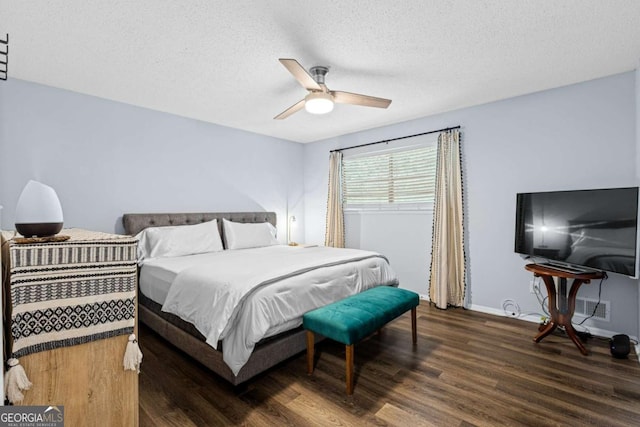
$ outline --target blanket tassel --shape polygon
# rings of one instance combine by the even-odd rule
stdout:
[[[29,380],[23,367],[19,364],[19,360],[15,358],[10,358],[7,362],[9,368],[5,374],[4,385],[5,394],[9,402],[16,404],[21,402],[24,398],[23,390],[29,390],[33,384]]]
[[[138,375],[140,372],[140,365],[142,361],[143,355],[139,347],[135,334],[131,334],[129,337],[124,356],[123,364],[125,370],[132,370],[137,371]]]

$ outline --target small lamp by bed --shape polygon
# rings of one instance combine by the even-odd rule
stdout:
[[[46,185],[36,181],[30,180],[24,188],[20,196],[16,207],[15,218],[15,226],[17,231],[25,237],[44,237],[53,236],[61,231],[63,224],[63,216],[61,204],[54,189]]]
[[[296,217],[294,216],[290,216],[288,220],[288,224],[287,237],[289,241],[288,244],[291,246],[297,246],[298,244],[292,240],[292,229],[296,227]]]

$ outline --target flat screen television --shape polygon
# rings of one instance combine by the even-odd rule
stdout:
[[[577,272],[591,269],[608,271],[637,278],[638,262],[637,238],[638,210],[638,187],[623,188],[527,193],[517,193],[515,244],[515,253],[548,260],[549,265]]]

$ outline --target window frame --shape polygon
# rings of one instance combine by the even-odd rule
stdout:
[[[345,159],[349,159],[367,157],[382,155],[389,153],[405,151],[427,147],[437,147],[438,134],[429,134],[425,135],[421,135],[397,141],[393,141],[392,146],[388,143],[384,143],[347,150],[343,151],[343,181],[341,190],[344,195],[344,163]],[[390,203],[348,203],[343,200],[343,209],[344,213],[351,212],[392,212],[429,211],[433,210],[433,200],[424,202]],[[437,150],[433,161],[437,162]]]

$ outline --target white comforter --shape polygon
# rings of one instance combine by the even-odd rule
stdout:
[[[320,247],[300,248],[285,246],[272,246],[263,248],[230,250],[210,254],[204,263],[186,268],[178,273],[170,287],[162,310],[176,315],[192,323],[206,338],[207,343],[215,348],[219,340],[223,340],[223,358],[236,375],[248,360],[256,343],[267,336],[299,326],[302,314],[310,310],[378,285],[397,284],[397,279],[386,260],[377,253],[352,249],[340,249]]]

